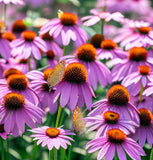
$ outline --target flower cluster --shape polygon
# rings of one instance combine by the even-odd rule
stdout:
[[[103,159],[108,160],[117,159],[122,160],[126,160],[128,155],[132,160],[139,160],[148,153],[144,151],[146,144],[152,148],[153,142],[153,33],[152,28],[153,22],[149,21],[147,17],[152,17],[153,10],[148,0],[97,0],[95,8],[90,10],[91,15],[83,17],[79,17],[75,11],[64,11],[58,10],[57,15],[51,19],[41,18],[34,12],[28,11],[25,19],[20,18],[15,20],[6,12],[7,6],[16,7],[20,6],[25,11],[31,5],[33,9],[39,7],[44,17],[51,17],[45,13],[51,11],[52,1],[46,0],[0,0],[0,4],[4,7],[3,12],[2,20],[0,20],[0,110],[0,136],[4,140],[24,135],[32,133],[33,140],[37,140],[37,145],[41,144],[42,147],[47,147],[49,151],[49,158],[52,159],[51,154],[54,149],[54,159],[61,158],[72,159],[71,152],[75,150],[72,145],[69,149],[69,145],[82,134],[86,134],[87,140],[91,140],[85,145],[81,144],[84,150],[89,149],[84,154],[92,153],[98,151],[97,160]],[[94,138],[89,136],[90,132],[94,133]],[[71,131],[76,128],[77,135]],[[70,1],[75,5],[79,1]],[[45,8],[41,9],[44,4],[48,4]],[[85,133],[85,127],[89,128]],[[2,152],[2,160],[5,159]],[[25,9],[21,6],[25,5]],[[68,128],[64,130],[64,126]],[[77,138],[73,138],[75,134]],[[38,149],[34,148],[34,152]],[[32,159],[36,159],[34,155]],[[57,152],[62,154],[57,155]]]

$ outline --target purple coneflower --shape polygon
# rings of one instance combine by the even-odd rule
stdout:
[[[30,128],[34,128],[36,127],[34,122],[36,122],[39,124],[43,123],[42,122],[42,118],[45,114],[44,113],[37,105],[32,103],[26,99],[23,95],[22,95],[18,93],[13,92],[6,94],[3,99],[2,103],[0,106],[0,118],[1,116],[0,123],[3,124],[4,124],[4,128],[7,134],[13,133],[11,134],[16,137],[20,135],[18,134],[21,133],[23,134],[25,130],[25,122]]]
[[[124,17],[121,13],[117,12],[110,14],[112,13],[106,12],[99,12],[99,11],[95,9],[91,9],[93,10],[90,10],[90,14],[91,13],[94,15],[84,17],[80,20],[85,21],[87,22],[82,23],[87,26],[91,26],[95,24],[101,20],[102,19],[103,19],[107,22],[109,22],[111,20],[118,21],[116,22],[121,22],[123,21],[123,17]]]
[[[153,31],[151,31],[151,28],[147,26],[148,27],[139,27],[138,30],[137,34],[136,32],[129,36],[121,42],[121,45],[123,48],[124,46],[126,50],[128,50],[134,47],[151,47],[149,46],[153,44]]]
[[[61,57],[63,52],[61,48],[54,42],[54,40],[53,36],[51,36],[50,37],[49,32],[46,33],[42,35],[41,34],[41,38],[45,41],[47,47],[47,51],[51,50],[51,52],[52,50],[54,54],[58,56],[59,59]]]
[[[130,101],[133,105],[134,103],[134,106],[138,109],[145,108],[149,110],[153,113],[153,106],[152,108],[153,104],[153,98],[148,96],[142,95],[141,99],[139,95],[135,97],[133,96],[130,97]]]
[[[86,32],[80,27],[79,27],[78,23],[78,19],[76,15],[72,13],[61,12],[60,14],[59,12],[59,18],[57,18],[53,19],[48,22],[40,29],[40,33],[41,35],[47,33],[49,30],[49,34],[55,38],[56,41],[65,46],[67,46],[70,42],[71,38],[74,41],[77,46],[79,46],[86,42],[88,39],[89,38]]]
[[[60,148],[60,146],[64,148],[65,149],[67,149],[67,144],[70,145],[72,144],[69,141],[69,140],[74,141],[73,139],[66,135],[76,135],[68,130],[62,129],[61,127],[57,128],[55,128],[51,127],[51,128],[47,126],[42,126],[44,127],[35,128],[31,130],[28,130],[34,133],[34,134],[30,136],[35,138],[32,140],[38,140],[37,143],[38,146],[41,142],[42,143],[42,147],[47,146],[49,150],[53,150],[52,149],[54,146],[58,151]]]
[[[136,132],[135,131],[135,127],[137,127],[139,126],[134,123],[136,122],[124,120],[124,119],[119,117],[121,116],[117,113],[111,111],[107,111],[102,115],[97,115],[89,117],[84,118],[84,119],[86,123],[86,127],[91,127],[87,130],[89,131],[96,130],[97,128],[96,138],[98,137],[105,136],[107,131],[110,129],[118,128],[119,129],[123,131],[126,135],[132,133]]]
[[[64,58],[68,57],[73,58],[67,60],[68,63],[77,62],[82,63],[85,67],[87,71],[88,76],[87,80],[90,85],[96,90],[98,81],[104,88],[108,83],[111,84],[112,80],[111,72],[109,70],[103,63],[98,61],[97,59],[97,55],[96,48],[91,44],[90,44],[87,43],[82,45],[77,49],[76,54],[76,59],[75,56],[67,56]]]
[[[80,109],[81,108],[84,106],[84,102],[86,105],[88,110],[90,110],[92,105],[92,96],[96,97],[95,96],[92,90],[87,82],[87,72],[83,64],[79,63],[71,63],[66,67],[63,75],[63,79],[55,86],[56,90],[54,94],[55,99],[53,100],[56,101],[60,95],[60,101],[61,107],[65,107],[63,106],[68,105],[69,109],[72,111],[74,110],[77,105]]]
[[[10,76],[6,79],[0,79],[0,99],[4,97],[7,93],[14,92],[16,92],[22,94],[27,99],[31,102],[35,104],[39,103],[39,101],[38,97],[34,91],[29,87],[29,82],[27,78],[24,74],[11,74],[13,75],[8,75]]]
[[[103,136],[103,137],[96,138],[87,143],[86,148],[87,150],[90,146],[91,147],[88,151],[88,153],[91,153],[96,151],[100,149],[99,154],[98,152],[97,160],[101,160],[105,155],[105,159],[108,160],[113,160],[114,155],[115,157],[115,153],[116,151],[119,159],[120,160],[126,160],[126,156],[125,152],[134,160],[139,160],[142,158],[139,156],[144,156],[145,154],[145,153],[141,147],[133,140],[130,138],[128,138],[124,132],[118,129],[112,129],[108,131],[107,132],[107,136]]]
[[[115,64],[115,65],[112,70],[113,81],[119,81],[126,77],[128,75],[134,72],[137,72],[138,70],[140,65],[148,65],[152,70],[153,64],[152,66],[153,62],[151,57],[148,57],[148,53],[147,50],[141,47],[135,47],[131,49],[130,48],[128,55],[125,59],[121,59],[117,58],[110,61],[109,64]]]
[[[136,129],[136,131],[132,138],[137,141],[138,140],[139,140],[139,144],[142,148],[145,144],[146,140],[147,140],[147,142],[151,147],[153,144],[153,117],[152,113],[148,110],[144,108],[140,108],[142,109],[139,109],[140,125],[140,127]]]
[[[0,137],[4,139],[5,141],[8,137],[7,134],[4,129],[4,124],[0,124]]]
[[[153,81],[152,78],[153,80],[153,72],[150,72],[150,70],[149,66],[143,65],[145,66],[140,65],[142,66],[139,66],[139,71],[132,73],[127,76],[123,79],[122,84],[123,86],[127,87],[128,90],[131,95],[136,96],[141,91],[142,87],[145,88],[150,81]]]
[[[48,69],[49,68],[54,68],[58,63],[57,59],[56,61],[56,56],[55,52],[52,51],[54,50],[48,50],[45,54],[47,58],[47,61],[49,65]]]
[[[127,57],[127,53],[118,47],[117,48],[117,44],[111,40],[107,39],[107,40],[102,41],[100,45],[100,47],[101,48],[97,49],[97,53],[98,57],[99,58],[103,60],[104,59],[109,60],[107,59],[120,58],[122,59]]]
[[[2,65],[4,69],[6,69],[15,68],[19,70],[23,73],[27,73],[29,70],[28,60],[27,59],[23,59],[22,56],[17,56],[14,58],[10,57],[7,62],[8,63],[3,63]],[[34,59],[30,58],[31,69],[35,69],[36,67],[36,63]]]
[[[129,92],[128,91],[124,86],[120,85],[115,85],[109,89],[107,93],[106,99],[101,100],[93,104],[92,106],[96,108],[90,112],[88,116],[91,116],[102,115],[103,112],[108,111],[112,111],[118,113],[122,119],[126,120],[133,121],[138,125],[139,125],[139,120],[138,111],[134,105],[133,105],[129,102],[130,98]]]
[[[47,51],[46,48],[45,42],[39,37],[37,37],[35,32],[31,31],[24,31],[23,33],[22,31],[21,38],[19,39],[17,39],[12,42],[11,43],[12,50],[11,53],[13,57],[14,55],[14,57],[18,55],[21,55],[23,59],[28,59],[32,54],[35,59],[40,60],[41,58],[40,48],[43,51]]]
[[[0,31],[0,53],[3,58],[7,60],[10,56],[11,48],[10,43],[8,39],[6,39],[6,34],[4,38],[4,33],[1,33],[1,29]]]
[[[52,69],[45,69],[43,73],[39,71],[34,70],[30,72],[29,72],[25,75],[31,80],[30,85],[30,87],[34,89],[34,90],[37,94],[40,99],[40,103],[43,105],[41,105],[43,110],[47,107],[49,107],[49,109],[50,113],[54,114],[56,112],[57,108],[57,102],[53,103],[53,101],[54,89],[52,92],[52,90],[50,91],[47,80],[50,73],[51,73]]]
[[[0,4],[2,1],[2,3],[7,4],[14,3],[12,4],[19,5],[23,5],[24,3],[24,1],[22,0],[0,0]]]

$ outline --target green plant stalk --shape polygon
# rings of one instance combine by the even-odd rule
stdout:
[[[37,155],[38,149],[38,147],[36,142],[35,140],[34,145],[33,151],[32,160],[35,160]]]
[[[153,148],[152,148],[150,156],[150,160],[153,160]]]
[[[60,160],[65,160],[65,154],[66,150],[63,148],[61,148],[61,156]]]
[[[140,99],[139,99],[141,103],[143,99],[142,97],[142,94],[144,90],[144,88],[141,83],[141,88],[139,96],[140,96]]]
[[[54,160],[57,160],[57,150],[54,146]],[[50,160],[51,160],[51,159],[50,158]]]
[[[104,40],[104,35],[103,37],[104,33],[104,28],[105,20],[103,19],[101,19],[101,29],[102,41]]]
[[[50,150],[49,153],[49,160],[52,160],[52,150]]]
[[[30,72],[32,70],[30,61],[30,57],[27,59],[29,70]]]
[[[7,137],[6,142],[6,160],[9,160],[9,139]]]
[[[59,107],[56,120],[55,128],[57,128],[59,124],[61,114],[62,110],[62,107],[60,105]]]
[[[8,5],[4,4],[4,10],[3,19],[6,24],[6,18],[7,6]]]
[[[0,140],[1,152],[1,160],[6,160],[5,157],[4,142],[4,141],[0,136]]]

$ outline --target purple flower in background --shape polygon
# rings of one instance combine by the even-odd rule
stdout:
[[[23,0],[0,0],[0,4],[1,2],[7,4],[8,4],[12,3],[16,5],[24,5],[25,4]]]
[[[126,135],[132,133],[136,132],[135,131],[135,127],[137,127],[139,126],[135,124],[135,122],[127,120],[122,119],[119,114],[111,111],[105,111],[107,112],[103,112],[105,113],[101,115],[96,115],[92,117],[93,116],[85,117],[84,119],[86,123],[86,127],[91,127],[88,130],[88,131],[97,130],[96,137],[97,138],[103,136],[105,136],[107,131],[110,129],[114,129],[116,128],[122,130]]]
[[[47,33],[49,31],[50,36],[53,36],[58,43],[64,46],[67,46],[70,42],[72,39],[76,45],[79,46],[86,42],[88,39],[89,38],[87,33],[80,27],[79,27],[78,23],[78,19],[76,15],[72,13],[60,12],[59,14],[59,18],[56,18],[51,20],[44,25],[40,30],[40,35]]]
[[[110,65],[115,64],[115,65],[112,70],[113,81],[119,81],[123,79],[128,75],[134,72],[137,72],[138,70],[140,65],[147,65],[152,69],[153,67],[152,63],[153,65],[152,57],[149,57],[148,54],[147,50],[141,47],[135,47],[131,49],[130,49],[128,53],[128,57],[127,55],[126,59],[121,59],[117,58],[110,61],[109,62]]]
[[[90,14],[91,13],[94,15],[84,17],[80,20],[85,21],[87,21],[83,23],[83,25],[90,26],[91,26],[95,24],[101,20],[102,19],[103,19],[107,22],[110,22],[108,21],[112,20],[119,22],[122,22],[124,17],[121,13],[117,12],[110,14],[112,13],[106,12],[99,12],[99,11],[95,9],[91,9],[93,10],[90,10]]]
[[[40,60],[41,58],[40,48],[43,51],[47,51],[45,43],[40,37],[37,37],[35,32],[31,31],[24,31],[23,33],[22,31],[21,38],[19,39],[17,39],[11,42],[12,52],[11,50],[11,55],[15,57],[15,56],[22,55],[20,56],[24,59],[27,59],[32,55],[35,59]]]
[[[142,147],[144,146],[146,141],[147,141],[147,142],[152,148],[153,142],[153,117],[152,113],[148,110],[144,108],[140,108],[142,109],[139,109],[140,125],[140,127],[136,129],[136,131],[134,135],[132,137],[133,139],[137,141],[137,140],[139,141],[139,145]]]
[[[3,58],[7,60],[10,56],[11,48],[9,40],[4,37],[4,33],[0,33],[0,53]]]
[[[63,54],[63,50],[54,42],[54,40],[53,36],[51,36],[50,37],[49,32],[46,33],[42,35],[41,34],[41,38],[45,41],[47,47],[47,51],[50,51],[48,50],[53,51],[53,53],[57,56],[58,56],[59,59],[62,55]]]
[[[36,8],[36,7],[40,7],[41,6],[42,8],[42,5],[49,4],[53,1],[51,0],[23,0],[28,3],[33,7]]]
[[[108,40],[103,40],[100,45],[100,48],[97,49],[97,52],[98,58],[103,60],[104,59],[109,60],[107,59],[120,58],[122,59],[127,57],[127,53],[118,47],[117,48],[117,44],[111,40],[107,39]]]
[[[73,111],[77,105],[80,109],[81,108],[84,106],[84,102],[86,105],[88,110],[91,110],[92,102],[92,96],[96,97],[95,96],[92,90],[87,82],[87,72],[83,64],[79,63],[70,63],[65,69],[63,76],[63,78],[55,87],[56,89],[54,95],[54,102],[57,101],[57,100],[60,95],[60,103],[61,107],[65,107],[63,106],[67,105],[71,111]]]
[[[142,87],[145,88],[149,82],[153,81],[153,72],[150,72],[150,70],[149,66],[144,65],[144,66],[142,65],[140,66],[139,67],[139,71],[135,72],[132,73],[125,77],[122,82],[122,85],[126,87],[131,95],[135,96],[140,93]]]
[[[27,73],[26,76],[31,80],[30,85],[30,87],[34,89],[34,90],[37,94],[40,99],[41,106],[44,111],[46,107],[49,107],[49,110],[51,114],[54,114],[56,112],[57,108],[57,102],[53,103],[53,99],[54,91],[50,91],[47,80],[50,73],[51,73],[52,69],[46,69],[43,73],[39,71],[34,70]]]
[[[139,97],[141,96],[135,96],[137,97],[131,96],[130,102],[131,100],[132,105],[133,103],[134,105],[137,109],[145,108],[149,110],[153,113],[153,98],[148,96],[142,95],[142,98]]]
[[[142,158],[139,156],[144,156],[145,154],[145,153],[141,147],[133,140],[130,138],[126,137],[126,134],[122,131],[118,129],[112,129],[108,131],[107,132],[107,136],[103,136],[103,137],[96,138],[87,143],[86,148],[86,149],[90,148],[88,151],[88,153],[90,153],[94,152],[98,150],[100,150],[97,157],[97,160],[101,160],[105,155],[105,159],[108,160],[113,160],[116,151],[119,159],[120,160],[126,160],[126,156],[125,152],[134,160],[139,160]]]
[[[37,143],[38,146],[41,142],[42,143],[41,147],[47,146],[49,150],[52,150],[54,146],[57,150],[59,150],[61,146],[62,147],[65,149],[67,149],[67,145],[71,145],[71,142],[70,144],[69,140],[74,141],[73,139],[68,136],[69,135],[76,135],[68,130],[62,129],[61,127],[57,128],[52,128],[54,127],[49,128],[48,126],[42,126],[44,127],[35,128],[31,130],[28,130],[34,133],[34,134],[30,136],[35,138],[32,140],[38,140]]]
[[[123,13],[129,12],[132,13],[130,12],[138,13],[142,15],[146,14],[151,10],[150,3],[148,0],[112,0],[114,1],[110,0],[102,1],[103,0],[98,0],[96,4],[97,9],[98,8],[106,6],[108,11],[112,12],[116,12],[117,11]],[[139,6],[139,10],[138,8]]]
[[[71,63],[76,62],[82,63],[85,67],[87,71],[88,76],[87,80],[88,82],[94,89],[95,91],[97,88],[98,81],[104,88],[108,83],[111,84],[112,80],[111,72],[109,70],[103,63],[98,61],[97,58],[96,48],[91,44],[86,43],[86,44],[81,45],[77,50],[76,52],[76,56],[65,56],[65,58],[71,58],[66,61],[67,63]]]
[[[151,31],[151,28],[147,26],[148,27],[140,27],[136,29],[139,31],[132,34],[127,37],[121,42],[121,46],[124,47],[125,47],[126,50],[128,50],[134,47],[151,47],[149,46],[153,44],[153,31]]]
[[[18,134],[21,133],[23,134],[25,130],[25,122],[30,128],[34,128],[36,127],[34,122],[36,122],[39,124],[43,123],[42,122],[42,118],[45,114],[44,113],[37,105],[32,103],[26,99],[23,95],[22,95],[18,93],[12,92],[7,94],[6,94],[3,99],[3,103],[0,106],[0,118],[1,116],[0,123],[3,124],[4,124],[4,128],[6,133],[8,134],[12,133],[12,135],[16,137],[20,135]]]
[[[100,100],[96,102],[91,106],[93,107],[97,107],[89,113],[88,116],[90,116],[103,115],[101,114],[107,111],[110,111],[115,112],[119,114],[121,119],[132,121],[133,121],[137,124],[135,125],[139,125],[139,120],[138,111],[134,105],[129,102],[130,98],[129,92],[128,91],[124,86],[120,85],[114,85],[108,90],[106,98],[108,99],[106,99]]]

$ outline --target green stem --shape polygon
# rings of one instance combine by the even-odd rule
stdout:
[[[153,147],[150,155],[150,160],[153,160]]]
[[[31,68],[30,57],[27,59],[29,70],[29,71],[33,70]]]
[[[60,121],[59,125],[60,127],[63,123],[64,117],[64,110],[62,110]]]
[[[54,160],[57,160],[57,150],[54,146]]]
[[[65,160],[65,154],[66,150],[63,148],[61,148],[61,156],[60,160]]]
[[[104,0],[103,12],[106,12],[106,0]]]
[[[49,160],[52,160],[52,150],[50,150],[49,153]]]
[[[59,106],[58,112],[56,120],[55,128],[57,128],[59,124],[60,116],[62,111],[62,107],[60,106]]]
[[[67,160],[71,160],[72,147],[72,142],[71,145],[70,144],[68,152],[68,156]],[[71,138],[74,139],[74,135],[72,135]]]
[[[101,19],[101,29],[102,41],[104,40],[104,35],[103,37],[104,33],[104,26],[105,20],[103,19]]]
[[[66,46],[63,46],[63,56],[67,55],[66,54]]]
[[[5,156],[4,145],[4,141],[0,136],[0,140],[1,152],[1,160],[5,160]]]
[[[4,12],[3,19],[6,24],[6,16],[7,6],[8,5],[4,4]]]
[[[6,142],[6,160],[9,160],[9,139],[7,137]]]
[[[38,149],[38,147],[36,142],[35,140],[34,145],[33,151],[32,160],[35,160],[37,155]]]
[[[140,96],[140,99],[139,99],[141,103],[143,99],[142,97],[142,94],[144,90],[144,88],[141,84]]]

